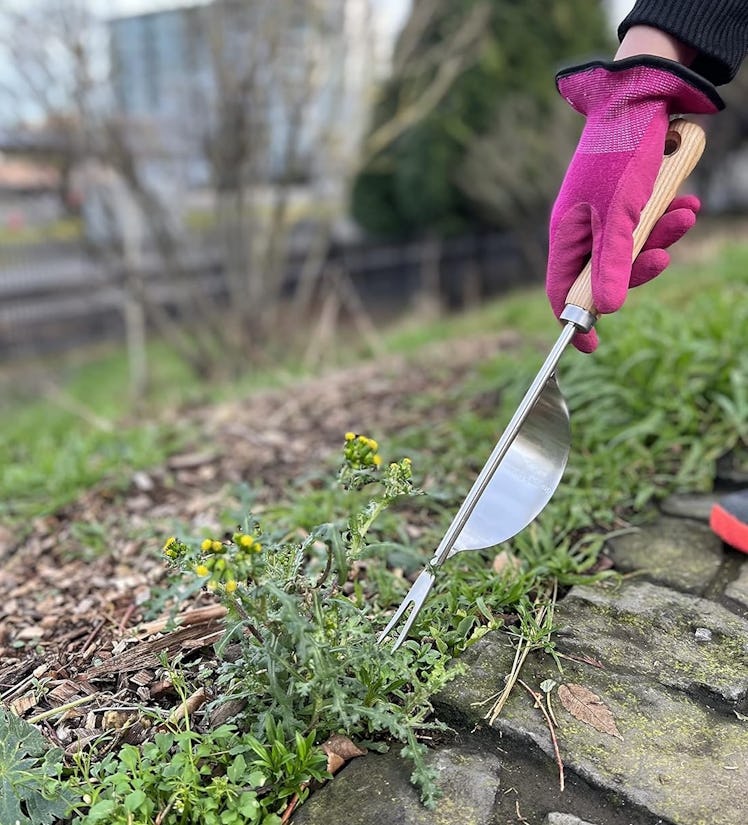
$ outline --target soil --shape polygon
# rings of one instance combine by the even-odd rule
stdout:
[[[72,703],[81,703],[41,721],[50,740],[71,752],[109,727],[123,730],[119,741],[140,741],[144,732],[128,718],[143,704],[170,713],[178,699],[158,668],[160,655],[210,656],[221,627],[221,614],[207,593],[197,593],[182,609],[178,627],[166,632],[166,615],[152,619],[153,603],[167,574],[159,551],[176,524],[218,531],[220,513],[234,500],[236,487],[249,480],[261,503],[282,498],[290,485],[333,459],[349,429],[384,438],[414,424],[447,422],[460,405],[491,407],[491,399],[461,398],[459,388],[483,360],[518,343],[514,336],[490,335],[432,346],[414,358],[386,357],[277,390],[259,393],[236,402],[192,408],[178,412],[192,436],[191,444],[159,466],[135,473],[123,489],[120,481],[103,482],[60,510],[34,520],[21,541],[7,528],[0,529],[0,700],[28,720]],[[427,407],[412,400],[427,391],[440,401]]]
[[[498,749],[502,756],[501,771],[501,792],[496,795],[493,825],[521,825],[542,823],[549,812],[566,812],[594,825],[663,825],[663,821],[648,811],[639,809],[615,795],[603,793],[570,771],[565,770],[565,786],[562,792],[559,787],[558,769],[555,763],[526,742],[498,738],[491,732],[470,731],[469,735],[462,734],[461,738],[471,740],[468,746]]]
[[[250,479],[264,501],[277,499],[314,464],[322,465],[339,451],[345,431],[362,431],[382,439],[415,424],[446,423],[466,404],[484,415],[492,415],[497,398],[463,397],[458,390],[481,363],[501,349],[510,349],[519,343],[513,336],[489,335],[430,347],[414,358],[391,357],[234,402],[179,411],[194,436],[190,446],[157,467],[134,474],[124,489],[115,482],[102,483],[59,511],[35,520],[22,540],[0,528],[0,699],[21,716],[36,721],[51,741],[71,753],[108,731],[110,749],[126,742],[139,743],[148,735],[136,709],[146,706],[166,715],[178,708],[178,698],[159,666],[159,655],[210,658],[221,629],[222,612],[207,593],[197,593],[182,609],[178,626],[169,630],[165,616],[148,618],[153,598],[166,577],[159,550],[177,522],[199,529],[216,527],[235,486]],[[539,821],[544,812],[560,808],[555,765],[514,747],[507,759],[507,781],[533,799],[533,810],[518,811],[516,796],[508,793],[500,806],[501,822]],[[580,780],[570,776],[566,797],[584,802],[578,810],[598,824],[627,822],[649,824],[651,820],[632,811],[615,811],[615,801],[601,798]],[[426,407],[410,400],[426,391],[439,402]],[[191,699],[197,708],[207,697],[195,694]]]

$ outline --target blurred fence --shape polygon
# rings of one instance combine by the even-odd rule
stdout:
[[[69,242],[26,247],[13,256],[7,255],[0,262],[0,359],[4,360],[63,351],[95,343],[123,339],[126,292],[126,273],[116,266],[106,266],[92,258],[79,243]],[[441,241],[400,244],[370,244],[332,248],[324,266],[342,271],[372,319],[394,318],[413,307],[418,298],[428,293],[450,309],[473,304],[482,298],[499,293],[528,279],[516,241],[509,235],[481,234]],[[164,273],[157,256],[145,257],[140,275],[150,303],[155,303],[175,314],[187,314],[200,303],[194,298],[209,295],[218,301],[227,293],[220,250],[204,247],[179,261],[178,275]],[[287,277],[290,295],[303,267],[304,258],[290,258]]]

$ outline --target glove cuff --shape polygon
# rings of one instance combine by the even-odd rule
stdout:
[[[592,61],[562,70],[556,76],[556,84],[560,93],[572,107],[585,116],[608,97],[618,98],[620,102],[660,101],[666,104],[668,114],[713,114],[725,108],[725,104],[713,85],[695,72],[680,63],[656,56],[644,55],[616,61]]]

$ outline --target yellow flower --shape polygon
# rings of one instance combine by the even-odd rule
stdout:
[[[375,440],[370,438],[368,439],[367,440],[367,444],[373,452],[374,451],[378,450],[378,442]]]
[[[222,552],[223,548],[223,543],[217,540],[213,540],[211,544],[211,548],[214,553]]]
[[[254,543],[254,539],[250,536],[245,534],[240,537],[239,542],[240,546],[250,549]]]
[[[203,564],[196,565],[195,571],[197,575],[202,577],[210,575],[210,571],[209,571],[208,567]]]
[[[204,552],[208,552],[212,547],[213,541],[210,539],[205,539],[201,544],[201,548]]]
[[[380,466],[382,462],[382,459],[380,455],[375,455],[373,458],[373,462],[376,467]]]
[[[255,542],[253,548],[256,553],[260,553],[262,550],[262,546],[259,542]]]
[[[227,593],[232,593],[236,590],[237,586],[237,582],[232,579],[227,581],[225,585],[225,589]]]
[[[347,441],[351,441],[355,439],[356,435],[352,432],[346,432],[344,437],[346,442]]]
[[[174,536],[170,536],[166,541],[163,546],[163,551],[166,551],[170,546],[172,544],[176,541],[176,537]]]

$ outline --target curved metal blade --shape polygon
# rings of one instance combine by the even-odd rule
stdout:
[[[483,492],[456,540],[448,557],[466,550],[477,550],[496,545],[514,536],[535,519],[548,502],[559,484],[568,459],[571,439],[569,411],[553,374],[545,384],[538,398]]]

